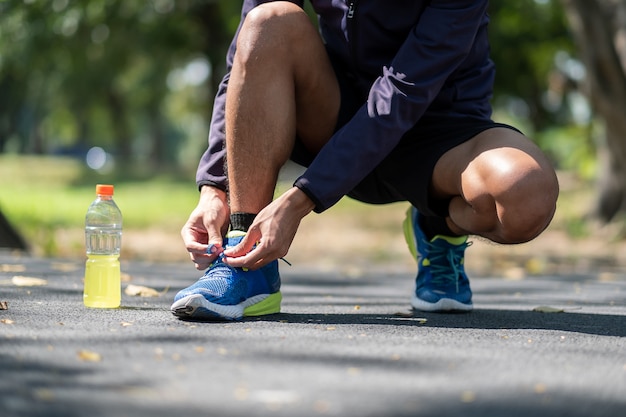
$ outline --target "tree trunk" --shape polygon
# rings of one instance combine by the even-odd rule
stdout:
[[[150,162],[152,166],[157,167],[170,164],[172,162],[166,158],[165,136],[163,126],[161,121],[162,117],[158,107],[154,106],[150,106],[148,110],[148,116],[150,125],[149,128],[152,140],[152,145],[150,153]]]
[[[216,2],[199,2],[193,10],[193,17],[201,22],[201,26],[204,30],[204,38],[206,43],[204,49],[212,66],[212,70],[210,82],[212,89],[212,94],[216,93],[226,71],[226,66],[225,57],[231,40],[232,34],[228,31],[220,9],[221,6]]]
[[[124,99],[111,88],[107,93],[107,100],[109,113],[113,124],[113,129],[115,136],[114,142],[115,142],[117,154],[122,164],[126,166],[130,164],[131,160],[131,141],[132,141],[130,129],[127,118],[127,113]]]
[[[587,70],[586,85],[586,93],[597,115],[605,122],[605,138],[598,143],[599,166],[598,179],[598,193],[593,215],[604,222],[610,221],[618,212],[626,210],[626,111],[626,35],[626,0],[562,0],[574,36],[579,48],[580,56]]]
[[[27,251],[28,247],[26,243],[19,233],[13,228],[1,211],[0,212],[0,248],[6,248],[17,249]]]

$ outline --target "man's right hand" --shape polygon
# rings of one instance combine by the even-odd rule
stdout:
[[[187,250],[197,269],[202,270],[206,269],[210,264],[223,250],[222,244],[224,235],[228,230],[230,212],[225,192],[214,187],[208,186],[203,186],[201,190],[199,202],[195,209],[191,213],[189,218],[181,230],[181,235]],[[212,253],[206,253],[210,247]]]

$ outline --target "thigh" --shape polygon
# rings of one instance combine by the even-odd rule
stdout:
[[[361,106],[365,104],[367,96],[361,92],[353,83],[353,77],[349,74],[336,56],[331,51],[327,51],[327,56],[330,62],[339,91],[339,108],[334,118],[334,124],[332,133],[334,133],[348,123]],[[321,147],[313,149],[305,143],[305,140],[298,133],[292,154],[290,159],[295,162],[303,166],[308,167],[312,162]]]
[[[547,171],[553,171],[550,162],[537,145],[519,131],[506,125],[496,124],[473,134],[470,139],[451,148],[441,155],[433,169],[431,184],[431,190],[434,195],[441,197],[461,195],[468,199],[472,200],[472,195],[481,193],[472,189],[470,185],[473,179],[477,177],[500,182],[503,177],[507,177],[523,167],[535,167]]]
[[[340,103],[340,94],[337,80],[319,32],[302,8],[290,2],[280,1],[260,4],[248,13],[239,34],[235,59],[253,63],[262,62],[268,75],[263,86],[291,101],[284,112],[284,121],[288,129],[295,128],[295,132],[307,149],[314,153],[319,151],[332,135],[336,124]],[[283,84],[282,80],[290,81]]]

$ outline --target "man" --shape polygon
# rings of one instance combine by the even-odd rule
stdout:
[[[228,70],[216,97],[208,148],[199,164],[197,182],[201,190],[199,203],[183,228],[182,237],[197,269],[209,268],[199,281],[178,293],[171,308],[176,317],[194,319],[231,319],[279,312],[281,299],[277,259],[286,255],[302,218],[312,211],[321,213],[345,195],[374,205],[404,200],[411,204],[403,227],[410,249],[418,263],[417,286],[410,302],[414,308],[429,311],[471,311],[472,293],[462,263],[469,233],[501,243],[519,243],[533,239],[547,227],[554,213],[559,186],[553,168],[537,147],[514,128],[491,121],[490,101],[495,68],[488,56],[487,0],[423,0],[368,1],[310,0],[318,16],[321,35],[301,8],[303,1],[243,1],[242,20],[227,56]],[[289,190],[272,201],[279,169],[289,159],[308,167]]]

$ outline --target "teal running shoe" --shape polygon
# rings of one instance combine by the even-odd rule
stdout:
[[[472,310],[472,293],[469,280],[464,270],[464,251],[472,243],[467,241],[467,236],[453,237],[437,235],[428,241],[419,225],[420,214],[414,207],[410,207],[403,225],[404,234],[411,253],[416,259],[418,263],[418,270],[415,291],[410,302],[414,309],[432,312],[467,312]]]
[[[250,270],[243,268],[236,268],[229,266],[223,262],[223,253],[214,261],[203,275],[195,284],[178,292],[171,307],[172,314],[182,319],[206,321],[225,320],[239,320],[245,316],[261,316],[280,312],[280,306],[282,298],[280,291],[280,279],[277,260],[257,270]],[[246,233],[234,231],[228,234],[225,240],[225,248],[236,246],[244,237]]]

